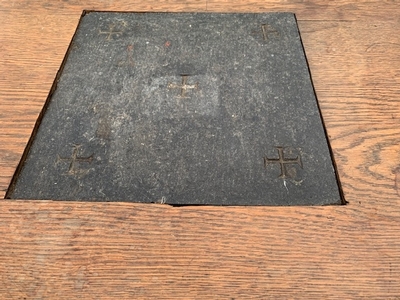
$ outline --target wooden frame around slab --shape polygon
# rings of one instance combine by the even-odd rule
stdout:
[[[288,11],[296,13],[315,87],[348,205],[317,207],[172,207],[160,204],[98,203],[0,200],[0,299],[71,299],[75,298],[168,299],[329,298],[368,298],[397,299],[400,295],[400,74],[399,5],[393,1],[275,1],[241,0],[115,1],[23,1],[1,2],[0,7],[1,32],[0,40],[0,197],[3,197],[28,140],[37,117],[43,105],[83,9],[119,11],[223,11],[227,12]]]

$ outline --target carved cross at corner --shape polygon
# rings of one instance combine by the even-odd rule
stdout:
[[[303,168],[303,165],[301,160],[301,156],[299,155],[295,158],[285,158],[284,155],[284,148],[282,147],[275,147],[278,151],[278,156],[280,156],[276,159],[268,158],[269,157],[264,157],[264,167],[266,168],[268,164],[273,164],[275,163],[280,164],[281,172],[281,173],[278,178],[282,178],[284,179],[288,177],[289,177],[287,173],[286,165],[291,164],[296,164]]]
[[[112,35],[114,34],[117,35],[122,34],[122,31],[114,31],[114,28],[117,26],[114,24],[110,24],[109,26],[109,30],[107,31],[103,31],[99,30],[99,34],[106,35],[107,35],[106,40],[109,41],[112,39]]]
[[[69,162],[70,162],[68,170],[66,174],[69,175],[84,175],[89,171],[87,170],[83,170],[79,168],[79,164],[82,163],[91,163],[93,159],[93,154],[88,157],[79,157],[79,152],[81,145],[73,145],[73,151],[71,157],[61,157],[57,154],[57,163],[64,161]]]
[[[279,34],[277,30],[270,25],[268,24],[262,24],[261,27],[263,36],[263,40],[266,41],[268,40],[270,36],[278,36]]]

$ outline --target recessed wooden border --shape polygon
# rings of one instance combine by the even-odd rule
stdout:
[[[399,62],[398,18],[400,7],[394,2],[375,2],[281,1],[172,1],[120,2],[91,0],[82,5],[78,2],[18,1],[3,3],[0,9],[2,24],[0,39],[1,68],[0,83],[0,188],[3,197],[34,126],[83,9],[146,11],[291,11],[296,13],[315,87],[348,205],[329,207],[254,208],[250,207],[172,207],[161,205],[35,201],[0,201],[0,294],[3,299],[57,298],[61,299],[82,298],[186,299],[309,298],[371,298],[396,299],[400,294],[400,149]]]

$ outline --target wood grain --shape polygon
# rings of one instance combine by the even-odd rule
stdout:
[[[261,1],[257,0],[157,1],[58,1],[0,1],[0,197],[3,197],[63,58],[83,9],[130,11],[291,11],[296,13],[320,106],[330,139],[348,205],[331,207],[183,207],[120,203],[95,203],[40,201],[0,201],[0,299],[103,299],[107,298],[136,299],[194,299],[339,298],[398,299],[400,294],[400,62],[398,55],[400,48],[400,7],[397,1]]]

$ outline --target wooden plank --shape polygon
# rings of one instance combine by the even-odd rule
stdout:
[[[0,69],[0,197],[4,194],[64,55],[83,9],[156,11],[296,11],[317,94],[349,206],[339,207],[252,208],[248,207],[176,207],[119,203],[93,203],[38,201],[0,201],[0,298],[140,298],[184,299],[191,298],[243,299],[250,298],[319,298],[326,296],[340,298],[375,298],[394,299],[400,295],[400,111],[399,100],[400,63],[398,56],[400,45],[398,15],[400,9],[395,1],[334,1],[184,1],[86,1],[84,6],[79,2],[21,1],[1,2]]]
[[[284,208],[257,208],[185,207],[175,208],[159,205],[99,203],[17,202],[6,201],[1,207],[2,260],[0,266],[2,284],[0,290],[4,294],[24,298],[74,298],[95,299],[108,297],[155,299],[239,299],[276,297],[293,298],[317,298],[334,295],[343,299],[355,298],[367,295],[393,297],[399,294],[400,261],[398,250],[400,246],[398,217],[399,209],[364,211],[355,205],[338,207]]]
[[[295,12],[299,20],[305,20],[324,21],[328,20],[337,21],[357,21],[363,18],[367,18],[396,21],[396,17],[394,13],[398,8],[398,3],[395,1],[355,1],[341,0],[332,2],[324,0],[294,0],[290,1],[280,0],[263,1],[255,0],[232,0],[234,1],[209,0],[207,3],[207,11],[215,11],[244,12],[273,11],[286,11]]]
[[[400,138],[399,119],[400,108],[398,104],[399,90],[395,88],[400,84],[399,76],[400,62],[396,58],[400,45],[398,36],[392,34],[392,30],[400,30],[398,22],[385,22],[381,20],[373,20],[367,23],[359,22],[317,22],[301,22],[300,27],[315,87],[340,175],[347,201],[360,202],[371,207],[394,204],[399,202],[398,185],[396,179],[399,168]]]

